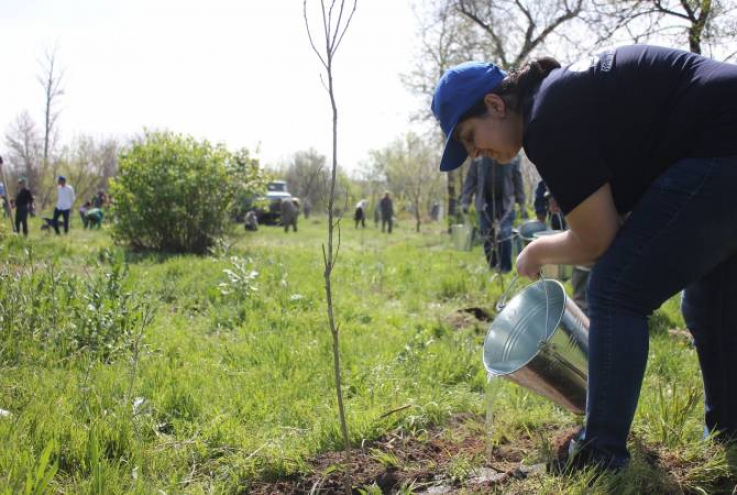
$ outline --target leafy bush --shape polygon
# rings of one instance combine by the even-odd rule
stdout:
[[[121,154],[119,162],[119,176],[112,181],[110,190],[113,201],[113,214],[115,218],[113,229],[114,238],[135,248],[171,252],[205,254],[225,231],[235,198],[259,180],[260,172],[257,160],[250,158],[245,150],[231,154],[223,145],[212,145],[206,141],[199,142],[190,137],[164,132],[146,132],[142,139]]]

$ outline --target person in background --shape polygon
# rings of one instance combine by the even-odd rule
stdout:
[[[385,191],[384,197],[380,201],[381,223],[381,229],[382,233],[386,231],[387,233],[391,234],[392,232],[394,211],[393,206],[393,202],[390,196],[390,191]]]
[[[64,233],[68,234],[70,212],[76,199],[75,192],[71,185],[67,185],[65,176],[60,175],[58,178],[57,197],[57,202],[53,216],[53,223],[55,232],[58,236],[60,234],[59,225],[59,217],[63,217],[64,227]]]
[[[479,227],[483,240],[484,253],[489,267],[491,268],[499,266],[500,272],[510,272],[512,268],[512,229],[515,216],[515,201],[524,209],[525,199],[520,169],[520,161],[518,157],[508,164],[501,165],[489,158],[481,157],[471,162],[463,185],[461,199],[461,208],[464,214],[468,213],[473,197],[478,220]]]
[[[547,223],[548,218],[550,221],[551,230],[563,230],[567,229],[565,219],[556,200],[550,193],[545,183],[542,179],[538,184],[536,189],[534,206],[537,219],[542,222]]]
[[[258,216],[254,210],[250,210],[246,213],[245,220],[245,229],[248,231],[258,231]]]
[[[0,181],[0,201],[3,211],[3,215],[10,217],[11,215],[11,209],[10,204],[6,195],[6,190],[4,184]]]
[[[309,198],[304,198],[303,205],[303,214],[305,219],[307,219],[310,217],[312,209],[312,204]]]
[[[281,200],[280,207],[281,222],[284,227],[284,233],[288,232],[290,226],[292,227],[294,232],[297,232],[297,224],[299,213],[299,208],[292,198],[285,198]]]
[[[107,198],[105,192],[102,190],[98,190],[98,191],[94,198],[93,198],[91,203],[94,208],[100,208],[100,209],[106,206],[107,206]]]
[[[6,190],[5,184],[2,182],[0,182],[0,201],[3,211],[6,216],[11,217],[11,210],[9,202],[9,198],[7,197],[8,193]],[[0,169],[2,168],[3,162],[2,156],[0,156]]]
[[[85,217],[85,227],[90,229],[95,228],[99,230],[101,227],[104,214],[103,210],[100,208],[94,207],[87,210]]]
[[[78,208],[78,212],[83,223],[83,228],[87,229],[88,225],[87,214],[88,210],[92,208],[92,202],[88,201],[84,203]]]
[[[366,225],[365,221],[366,215],[366,211],[368,203],[366,199],[361,199],[356,205],[354,214],[355,228],[357,229],[360,224],[364,229]]]
[[[682,313],[695,342],[704,383],[704,416],[706,431],[718,442],[737,443],[737,247],[737,204],[734,200],[737,181],[737,66],[691,53],[663,47],[635,45],[608,50],[566,66],[549,57],[535,59],[509,75],[493,64],[471,62],[453,67],[444,74],[435,91],[432,108],[447,138],[440,167],[443,172],[458,168],[468,156],[491,156],[505,164],[523,148],[552,192],[570,229],[532,241],[517,258],[518,274],[536,280],[543,264],[594,264],[588,287],[589,320],[587,403],[584,427],[569,440],[567,466],[578,468],[593,466],[622,470],[630,459],[626,443],[636,411],[649,353],[648,316],[683,289]]]
[[[434,221],[439,221],[440,215],[440,203],[437,201],[433,201],[431,205],[430,212],[430,216],[433,222]]]
[[[23,235],[27,237],[28,235],[28,227],[27,218],[33,206],[34,198],[31,192],[27,187],[26,179],[20,178],[18,181],[19,190],[15,199],[15,226],[16,232],[20,233],[22,228]]]

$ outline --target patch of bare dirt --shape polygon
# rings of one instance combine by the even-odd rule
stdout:
[[[463,485],[464,493],[488,493],[490,488],[512,479],[520,479],[542,471],[540,466],[526,466],[520,462],[535,452],[535,444],[531,438],[517,438],[514,443],[508,443],[495,447],[490,457],[483,429],[483,419],[461,416],[456,418],[446,427],[433,430],[419,438],[403,433],[393,433],[352,451],[351,470],[355,495],[360,493],[358,489],[374,485],[378,486],[385,495],[395,493],[404,486],[412,485],[416,493],[453,493]],[[256,495],[276,494],[293,495],[316,493],[327,495],[344,494],[343,481],[343,471],[339,467],[343,462],[343,452],[330,452],[318,456],[310,462],[311,472],[271,483],[257,483],[251,486],[248,493]],[[454,463],[458,463],[459,456],[474,461],[474,465],[462,482],[449,475]]]
[[[485,331],[487,326],[493,319],[493,314],[488,310],[478,307],[469,307],[454,311],[445,317],[445,322],[452,328],[459,330],[467,328],[474,328],[478,331]]]

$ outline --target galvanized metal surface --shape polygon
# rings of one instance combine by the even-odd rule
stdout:
[[[567,297],[561,284],[557,281],[543,279],[525,288],[507,303],[490,326],[484,344],[483,358],[486,371],[501,376],[549,399],[577,414],[583,414],[585,410],[587,370],[588,336],[589,321],[585,314]]]
[[[543,222],[536,220],[528,220],[519,225],[517,229],[520,237],[526,244],[530,242],[534,239],[534,234],[537,232],[548,230],[548,226]]]
[[[543,265],[542,270],[543,276],[546,278],[552,278],[560,280],[569,280],[572,274],[573,267],[572,265],[558,264],[556,265]],[[535,239],[564,232],[561,230],[545,230],[537,232],[533,235]]]

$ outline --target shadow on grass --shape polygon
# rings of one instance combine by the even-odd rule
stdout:
[[[564,488],[565,493],[607,493],[688,494],[692,493],[733,494],[737,488],[737,446],[725,449],[723,445],[710,441],[692,443],[679,450],[660,450],[646,445],[635,437],[631,449],[632,458],[627,468],[617,472],[604,470],[588,466],[577,468],[566,462],[566,457],[561,450],[550,452],[554,459],[548,462],[548,475],[556,479],[553,484]]]

